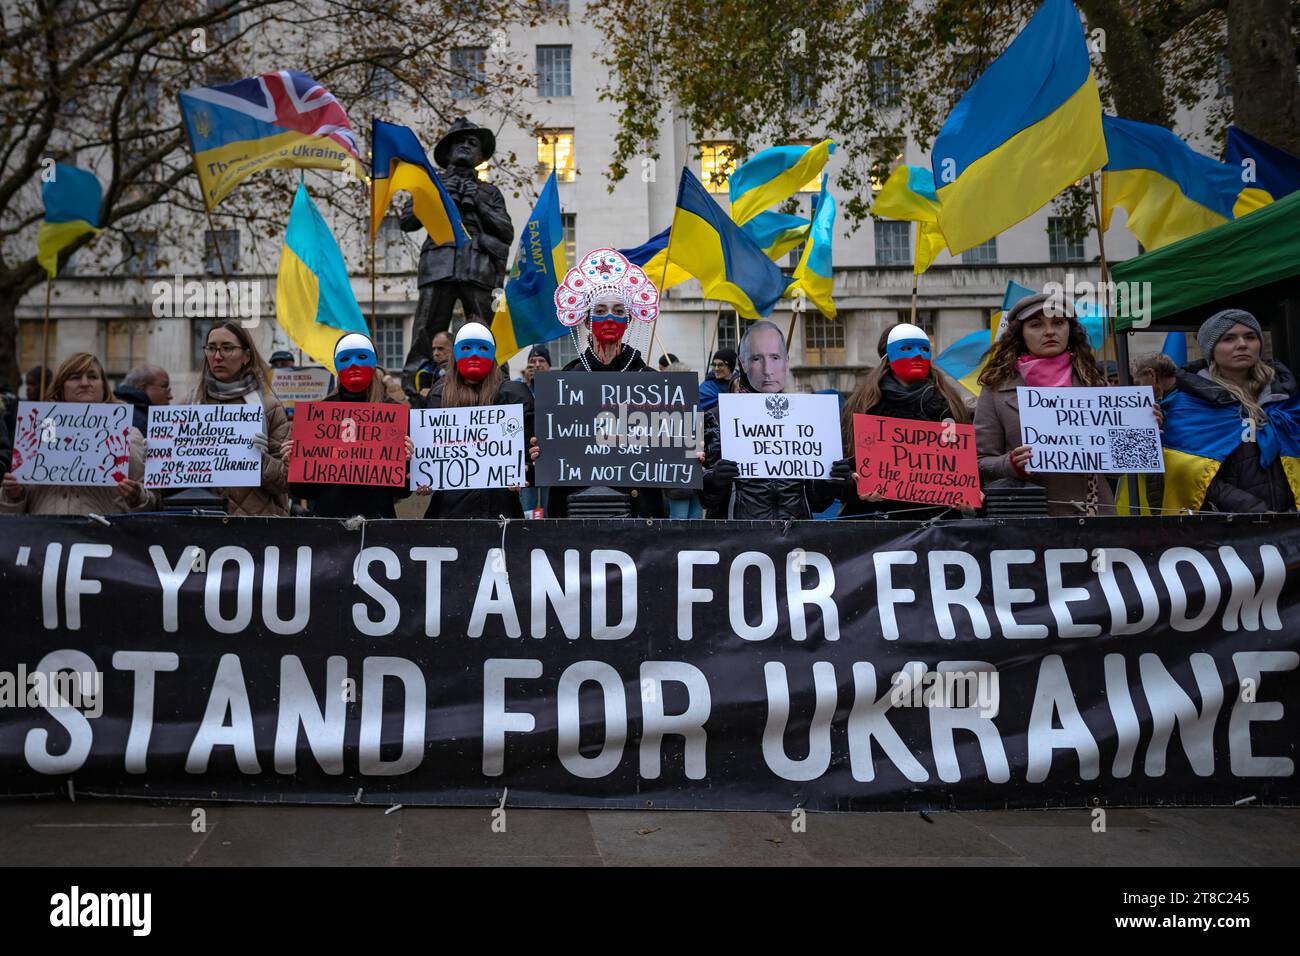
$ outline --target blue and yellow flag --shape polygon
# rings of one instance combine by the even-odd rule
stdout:
[[[978,379],[990,356],[993,347],[1004,328],[1004,317],[1016,303],[1026,296],[1035,294],[1034,290],[1012,280],[1007,283],[1001,308],[991,313],[989,328],[970,333],[952,344],[936,357],[934,363],[974,395],[978,396],[982,389]]]
[[[490,327],[497,346],[498,364],[506,362],[522,348],[558,338],[569,332],[557,319],[554,294],[568,267],[561,213],[555,174],[553,170],[545,184],[520,236],[515,262],[505,286],[504,302],[493,318]]]
[[[1300,158],[1253,136],[1233,125],[1229,126],[1224,161],[1244,172],[1249,169],[1250,182],[1267,192],[1277,201],[1300,189]]]
[[[1267,192],[1243,182],[1242,168],[1218,162],[1191,149],[1172,132],[1161,127],[1106,115],[1102,117],[1109,158],[1102,175],[1102,227],[1107,230],[1115,207],[1127,210],[1127,229],[1150,251],[1238,218],[1274,201]]]
[[[683,168],[666,254],[666,262],[677,265],[701,282],[704,297],[730,302],[742,317],[753,319],[770,314],[788,284],[781,271],[717,204],[689,168]]]
[[[667,262],[667,248],[671,230],[670,226],[637,247],[617,250],[636,265],[640,266],[662,295],[667,290],[692,278],[691,274],[678,266]]]
[[[283,70],[215,86],[196,88],[179,93],[181,114],[189,138],[205,204],[210,211],[242,181],[260,170],[276,167],[350,169],[360,178],[364,175],[356,138],[344,109],[327,89],[303,72]]]
[[[101,184],[92,173],[65,164],[55,164],[54,178],[42,184],[42,197],[45,209],[43,220],[39,228],[37,240],[37,261],[46,271],[49,278],[53,279],[57,273],[59,253],[83,234],[101,232],[98,226],[102,193]]]
[[[373,172],[372,186],[371,237],[373,241],[394,193],[400,190],[408,191],[412,197],[414,214],[424,227],[430,239],[436,243],[455,243],[458,248],[469,242],[456,205],[438,177],[413,131],[407,128],[375,119],[372,126]]]
[[[287,226],[276,286],[276,318],[280,325],[299,347],[321,365],[334,371],[334,347],[339,337],[348,332],[368,333],[367,325],[353,293],[343,257],[327,225],[300,180]]]
[[[1162,436],[1165,464],[1163,508],[1201,510],[1208,489],[1224,460],[1241,445],[1248,434],[1239,405],[1212,405],[1181,390],[1176,390],[1160,401],[1166,418]],[[1253,438],[1258,443],[1261,466],[1268,468],[1280,457],[1293,494],[1300,502],[1300,396],[1292,396],[1287,401],[1266,405],[1267,423],[1255,428]]]
[[[823,174],[821,188],[814,211],[810,235],[785,294],[789,298],[801,293],[827,318],[835,318],[837,313],[833,298],[832,246],[836,204],[828,189],[828,175]]]
[[[835,148],[834,142],[828,139],[812,146],[800,145],[775,146],[760,152],[736,168],[728,177],[728,190],[732,208],[731,217],[738,225],[743,225],[762,211],[787,199],[807,184],[812,183],[822,171]]]
[[[1079,16],[1070,0],[1046,0],[1023,30],[965,93],[944,122],[932,149],[932,167],[940,206],[939,225],[953,255],[984,242],[1031,215],[1067,187],[1106,164],[1106,143],[1102,132],[1100,98]]]
[[[883,218],[916,222],[918,226],[914,260],[914,274],[919,275],[926,271],[940,252],[946,248],[946,240],[938,223],[939,205],[935,190],[932,171],[924,167],[901,165],[894,170],[873,202],[872,213]]]
[[[807,240],[812,228],[811,221],[800,216],[767,210],[759,213],[745,223],[741,228],[769,258],[775,262],[788,252]]]

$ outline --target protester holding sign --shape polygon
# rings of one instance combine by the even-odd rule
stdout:
[[[205,362],[196,391],[188,404],[227,404],[242,403],[263,408],[263,429],[253,442],[262,455],[260,486],[216,489],[224,497],[228,514],[249,516],[268,515],[282,516],[288,514],[287,465],[279,456],[283,444],[290,436],[290,423],[287,415],[270,387],[270,372],[246,329],[236,322],[226,321],[215,324],[208,333],[204,348]]]
[[[1295,510],[1300,497],[1300,397],[1294,375],[1280,362],[1263,360],[1260,323],[1251,314],[1235,308],[1215,313],[1196,333],[1204,359],[1190,364],[1176,373],[1177,388],[1166,398],[1164,507],[1227,512],[1257,513]]]
[[[888,330],[886,341],[886,360],[870,370],[847,400],[841,418],[844,448],[855,448],[854,415],[868,415],[923,422],[968,424],[971,416],[954,386],[932,362],[932,345],[924,330],[912,324],[900,323]],[[838,517],[849,518],[869,515],[873,517],[897,517],[909,520],[926,520],[952,512],[946,507],[927,508],[912,501],[888,500],[878,493],[860,496],[856,479],[833,484],[833,490],[844,503]]]
[[[522,405],[525,442],[533,435],[533,395],[523,383],[508,380],[496,363],[496,343],[491,331],[481,323],[470,322],[459,330],[454,341],[452,357],[444,376],[433,382],[426,398],[413,401],[413,417],[418,409],[462,408],[513,405]],[[420,456],[417,448],[413,476],[417,483],[416,493],[430,498],[425,518],[523,518],[523,512],[517,487],[496,488],[436,489],[430,484],[420,485]]]
[[[577,358],[566,365],[564,370],[611,373],[648,371],[641,348],[624,342],[625,336],[644,347],[659,308],[659,291],[643,270],[614,249],[603,248],[590,251],[575,268],[570,269],[554,294],[559,322],[572,330],[585,329],[587,343]],[[656,488],[613,488],[627,495],[632,516],[648,518],[666,517],[666,509],[661,491]],[[568,497],[584,489],[558,486],[550,489],[547,517],[568,517]],[[536,463],[543,451],[535,437],[530,439],[530,459]]]
[[[310,502],[312,515],[319,517],[348,518],[358,516],[369,519],[396,518],[395,502],[409,496],[404,472],[401,484],[358,484],[335,482],[294,481],[289,485],[292,496]],[[338,386],[323,402],[363,405],[389,404],[399,406],[405,403],[392,399],[377,366],[377,356],[373,343],[368,336],[358,333],[347,333],[335,344],[334,357]],[[284,442],[280,455],[287,466],[291,466],[296,443],[291,439]],[[412,445],[407,437],[403,454],[409,459]],[[400,413],[404,426],[406,412],[403,408]]]
[[[116,486],[101,484],[22,484],[15,476],[25,460],[41,454],[41,446],[61,442],[60,430],[67,432],[63,439],[73,439],[70,430],[79,427],[73,423],[62,425],[51,416],[43,420],[35,409],[19,413],[12,453],[12,469],[0,482],[0,513],[40,515],[70,515],[105,514],[150,510],[157,504],[155,495],[143,487],[144,461],[144,436],[131,424],[132,408],[112,396],[103,368],[97,358],[87,353],[76,353],[60,364],[44,394],[47,401],[81,404],[88,411],[107,404],[122,412],[121,420],[104,427],[87,427],[97,447],[84,449],[87,462],[103,460],[111,465]],[[81,419],[100,418],[89,412],[80,414]]]
[[[1027,469],[1034,449],[1022,443],[1017,387],[1107,386],[1081,324],[1076,319],[1071,302],[1045,294],[1034,294],[1021,299],[1006,315],[1006,326],[978,380],[982,388],[977,404],[974,419],[981,474],[985,483],[1000,479],[1020,479],[1046,488],[1050,515],[1076,515],[1090,511],[1113,513],[1113,496],[1109,485],[1100,474],[1031,474]]]
[[[799,478],[741,478],[738,462],[722,457],[721,415],[719,407],[706,413],[704,422],[705,440],[705,466],[704,487],[701,497],[708,517],[721,518],[775,520],[805,520],[830,505],[840,484],[852,476],[853,468],[851,459],[837,458],[828,476],[829,482]],[[732,391],[741,394],[781,394],[785,391],[788,357],[784,335],[773,322],[762,320],[753,323],[740,343],[739,355],[740,373],[733,380]]]

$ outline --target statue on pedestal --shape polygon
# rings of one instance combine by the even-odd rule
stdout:
[[[443,183],[456,204],[470,243],[458,250],[453,243],[436,243],[427,237],[421,249],[418,276],[419,296],[415,312],[412,345],[406,359],[402,377],[403,389],[414,395],[416,371],[429,359],[432,340],[437,333],[449,329],[455,302],[459,300],[467,321],[477,321],[489,327],[493,316],[493,291],[503,286],[509,250],[515,233],[500,189],[477,178],[476,167],[491,157],[495,150],[495,134],[459,117],[434,148],[433,157]],[[401,230],[411,232],[422,228],[409,200],[401,217]]]

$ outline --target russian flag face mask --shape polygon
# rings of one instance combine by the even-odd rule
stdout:
[[[905,323],[897,326],[890,332],[886,347],[886,354],[892,373],[902,382],[909,384],[922,380],[929,375],[931,367],[931,344],[927,335],[919,327]]]
[[[453,348],[453,355],[459,374],[469,382],[476,383],[483,381],[496,365],[496,346],[490,331],[480,323],[468,323],[458,331]]]
[[[334,362],[340,386],[350,392],[364,392],[370,387],[377,367],[377,357],[372,343],[369,338],[359,333],[349,333],[341,338],[335,347]]]

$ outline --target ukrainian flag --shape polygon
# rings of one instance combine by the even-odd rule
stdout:
[[[794,145],[775,146],[760,152],[730,173],[727,179],[733,219],[737,224],[743,225],[762,211],[789,198],[821,173],[835,148],[834,142],[828,139],[812,146]]]
[[[458,247],[468,244],[469,238],[463,227],[457,207],[438,177],[413,131],[408,128],[375,119],[372,126],[373,179],[372,184],[371,237],[372,243],[394,193],[400,190],[409,191],[413,202],[413,212],[434,243],[454,243]]]
[[[1127,210],[1127,227],[1149,251],[1236,219],[1273,201],[1269,192],[1242,183],[1242,168],[1218,162],[1192,150],[1172,132],[1161,127],[1106,115],[1102,118],[1109,158],[1102,175],[1102,227],[1107,230],[1113,210],[1117,207]]]
[[[656,286],[661,294],[673,287],[692,278],[691,274],[678,266],[667,262],[667,248],[671,230],[670,226],[637,247],[617,250],[633,263],[641,267],[647,276]]]
[[[349,332],[368,334],[367,326],[353,293],[342,255],[327,225],[307,193],[305,185],[300,181],[285,234],[276,287],[276,319],[300,348],[320,364],[334,371],[334,347],[340,337]]]
[[[785,294],[791,298],[801,291],[818,309],[826,318],[835,318],[837,313],[833,298],[832,245],[836,206],[833,198],[828,191],[828,176],[824,174],[812,221],[812,226],[808,241]]]
[[[1300,189],[1300,158],[1292,154],[1250,135],[1234,125],[1229,127],[1225,155],[1225,163],[1241,170],[1246,170],[1248,163],[1254,174],[1254,181],[1277,201]]]
[[[770,211],[762,211],[745,223],[741,228],[769,258],[775,262],[789,251],[807,240],[812,229],[812,222],[800,216]]]
[[[666,262],[677,265],[701,282],[704,297],[730,302],[740,316],[753,319],[770,314],[788,284],[780,270],[748,236],[723,211],[707,192],[689,168],[683,168],[674,216],[666,251]]]
[[[504,363],[524,347],[562,337],[569,330],[557,319],[554,294],[568,267],[556,178],[552,171],[521,234],[514,266],[505,286],[505,301],[492,320],[491,330],[497,345],[498,364]]]
[[[932,170],[922,167],[902,165],[894,170],[873,202],[872,213],[883,218],[916,222],[918,226],[914,264],[914,274],[919,275],[926,271],[940,252],[946,248],[946,240],[938,223],[939,207]]]
[[[1046,0],[1024,29],[965,93],[944,122],[932,149],[932,165],[939,203],[939,225],[953,255],[972,248],[1030,216],[1062,190],[1105,164],[1107,153],[1101,126],[1100,99],[1079,17],[1070,0]]]
[[[42,197],[45,209],[43,221],[39,228],[37,239],[37,260],[51,280],[57,275],[59,253],[86,233],[97,233],[102,193],[101,184],[92,173],[68,165],[56,164],[54,168],[54,178],[42,184]]]
[[[1163,508],[1201,510],[1207,492],[1222,463],[1243,441],[1245,434],[1241,409],[1236,405],[1211,405],[1180,390],[1176,390],[1160,402],[1166,416],[1162,439],[1165,463]],[[1267,468],[1280,457],[1293,494],[1300,502],[1300,396],[1294,396],[1285,402],[1267,405],[1268,422],[1254,430],[1262,465]]]
[[[936,357],[935,364],[974,395],[978,396],[982,389],[977,379],[986,365],[993,347],[1005,326],[1004,316],[1022,298],[1034,294],[1034,290],[1010,280],[1005,291],[1002,308],[991,313],[989,329],[973,332],[955,342]]]

